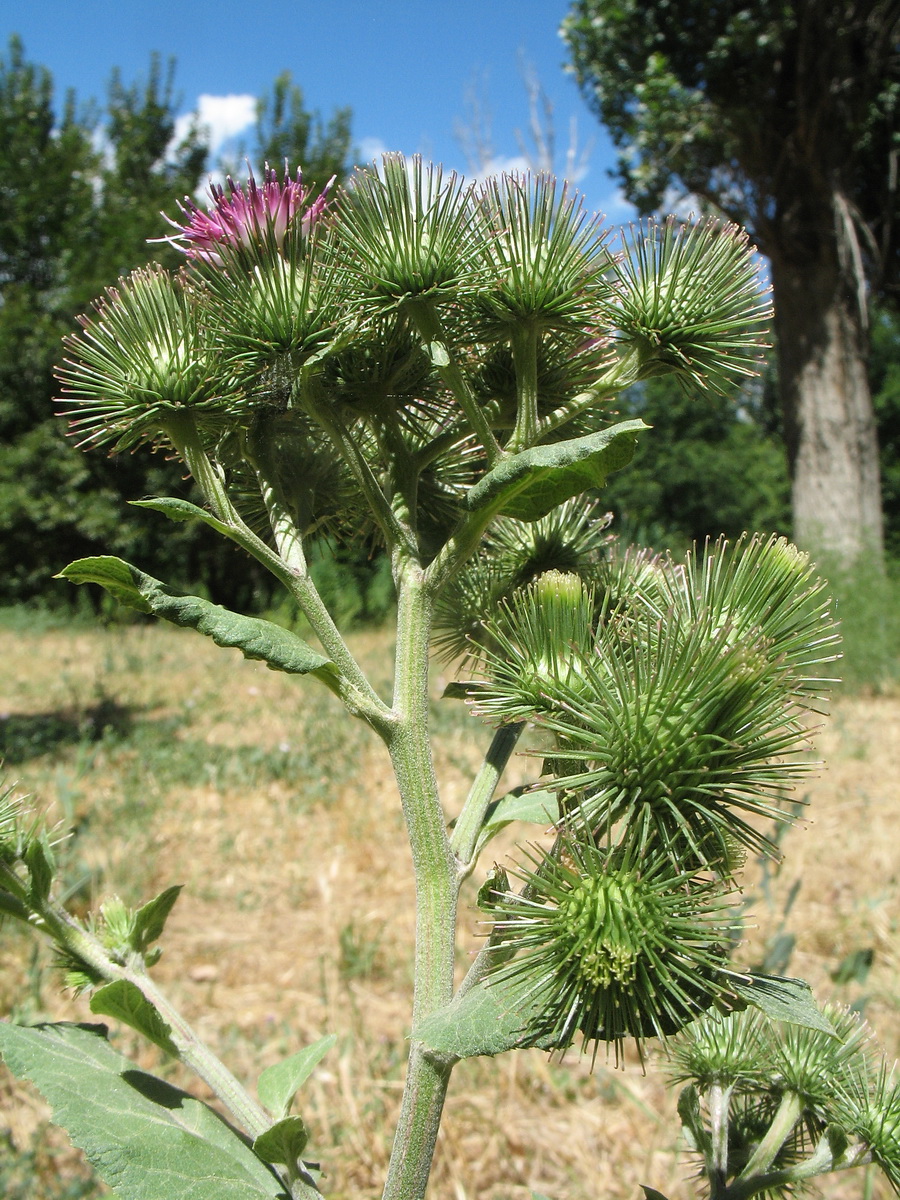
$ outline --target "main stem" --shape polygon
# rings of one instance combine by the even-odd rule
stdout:
[[[384,1200],[421,1200],[425,1195],[453,1061],[430,1052],[416,1034],[422,1020],[449,1001],[452,994],[458,881],[438,792],[428,727],[428,659],[433,598],[421,568],[408,560],[397,565],[398,606],[394,701],[395,722],[388,743],[398,784],[412,852],[416,886],[415,976],[412,1032],[405,1087],[384,1192]]]

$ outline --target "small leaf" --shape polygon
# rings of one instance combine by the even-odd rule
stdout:
[[[567,500],[589,489],[603,487],[610,473],[626,466],[633,456],[636,432],[648,427],[640,420],[629,420],[592,434],[570,440],[530,448],[503,460],[467,492],[464,502],[469,511],[487,511],[494,515],[501,513],[522,521],[533,521],[541,518]]]
[[[546,827],[554,825],[559,821],[559,807],[557,793],[548,791],[526,791],[516,789],[489,805],[476,845],[476,856],[491,839],[511,822],[516,821],[538,824]]]
[[[29,898],[32,905],[39,908],[48,898],[54,875],[55,862],[52,850],[45,836],[34,836],[28,844],[24,854],[24,860],[29,872],[30,879]]]
[[[509,890],[509,880],[507,872],[496,863],[479,889],[476,901],[477,907],[483,911],[488,911],[496,904],[498,895],[505,893]]]
[[[452,681],[446,685],[441,698],[447,698],[464,700],[468,699],[479,691],[484,689],[487,685],[482,681]]]
[[[170,497],[161,497],[129,502],[131,506],[160,512],[171,520],[181,522],[192,520],[198,520],[229,538],[233,532],[230,527],[207,511],[183,499]]]
[[[439,1010],[425,1018],[414,1032],[431,1050],[461,1058],[483,1055],[495,1055],[511,1049],[535,1046],[545,1049],[555,1048],[555,1044],[548,1038],[537,1038],[529,1030],[530,1022],[544,1010],[543,998],[527,980],[495,979],[489,983],[483,980]]]
[[[102,1178],[127,1200],[276,1200],[288,1200],[276,1173],[256,1156],[244,1139],[210,1108],[183,1091],[143,1071],[109,1045],[104,1026],[44,1025],[26,1028],[0,1021],[0,1051],[13,1074],[32,1080],[53,1108],[54,1120],[66,1129]],[[303,1195],[316,1194],[309,1188]]]
[[[269,1129],[257,1137],[253,1143],[253,1151],[265,1162],[284,1164],[292,1167],[297,1164],[308,1141],[308,1134],[302,1119],[297,1116],[288,1116],[277,1122]]]
[[[809,986],[804,980],[752,974],[741,976],[729,972],[729,986],[749,1005],[757,1008],[773,1019],[817,1030],[836,1036],[834,1028],[816,1005]]]
[[[133,915],[132,949],[143,954],[149,945],[158,939],[161,935],[169,915],[184,885],[175,885],[166,889],[153,899],[138,909]]]
[[[689,1084],[680,1092],[677,1104],[677,1110],[686,1134],[692,1143],[692,1148],[707,1156],[711,1153],[712,1149],[711,1137],[704,1123],[702,1113],[699,1094],[695,1085]]]
[[[90,1005],[92,1013],[117,1019],[139,1032],[174,1057],[178,1057],[178,1051],[171,1039],[171,1029],[156,1009],[133,982],[124,979],[112,982],[98,989],[91,998]]]
[[[642,1184],[641,1187],[645,1197],[645,1200],[667,1200],[667,1198],[659,1191],[648,1186]]]
[[[260,1102],[277,1118],[287,1114],[294,1096],[326,1053],[330,1050],[337,1040],[335,1035],[326,1035],[283,1061],[265,1069],[259,1076],[257,1091]]]
[[[108,555],[76,560],[57,575],[78,584],[98,583],[121,602],[142,612],[152,613],[177,625],[196,629],[223,647],[240,649],[245,658],[264,661],[271,669],[296,674],[313,674],[331,687],[335,687],[339,674],[335,665],[290,631],[262,619],[240,615],[198,597],[176,594],[164,584],[120,559]]]

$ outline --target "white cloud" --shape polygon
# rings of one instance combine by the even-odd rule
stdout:
[[[196,110],[192,113],[183,114],[176,118],[174,140],[176,144],[184,138],[194,120],[204,129],[209,140],[210,153],[214,158],[226,143],[254,124],[256,117],[256,97],[249,94],[218,95],[202,94],[198,97]]]
[[[377,137],[364,137],[359,143],[359,158],[362,164],[368,164],[374,161],[380,161],[383,154],[390,152],[387,144]]]

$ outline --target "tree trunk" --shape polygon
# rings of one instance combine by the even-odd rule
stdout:
[[[815,239],[820,254],[799,269],[795,254],[770,247],[779,361],[779,382],[792,484],[793,538],[802,547],[848,567],[863,554],[878,568],[883,564],[883,530],[877,432],[867,375],[867,339],[857,301],[840,266],[835,236]]]

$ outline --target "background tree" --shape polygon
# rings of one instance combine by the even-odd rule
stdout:
[[[627,196],[645,214],[658,208],[673,188],[747,226],[771,265],[779,353],[781,402],[791,475],[794,535],[801,542],[850,561],[865,549],[880,556],[882,536],[877,434],[866,370],[869,297],[896,294],[900,259],[896,234],[900,55],[896,0],[685,0],[576,0],[562,28],[579,84],[620,149],[618,170]]]
[[[723,534],[734,539],[747,531],[784,532],[790,524],[789,481],[774,406],[774,378],[771,369],[754,388],[726,395],[710,391],[692,396],[670,378],[658,377],[628,390],[618,401],[622,417],[641,417],[653,431],[638,442],[630,470],[613,476],[603,493],[601,502],[616,514],[614,529],[624,540],[679,550]]]
[[[302,165],[304,183],[319,192],[334,176],[340,181],[347,175],[352,159],[351,110],[346,107],[336,109],[326,123],[318,111],[309,111],[305,108],[303,92],[293,81],[291,71],[284,71],[276,77],[269,93],[263,95],[257,102],[256,138],[257,148],[256,157],[261,166],[265,161],[277,168],[287,160],[291,165]]]
[[[81,454],[50,405],[59,388],[51,372],[62,356],[61,338],[104,286],[132,267],[153,260],[176,267],[183,259],[170,245],[146,242],[165,233],[159,211],[172,208],[172,196],[195,194],[207,169],[208,149],[196,126],[174,145],[176,105],[173,64],[152,55],[145,79],[128,84],[114,71],[103,111],[92,103],[79,109],[71,93],[56,113],[52,77],[47,69],[27,61],[20,39],[13,37],[0,64],[0,447],[0,600],[7,602],[60,595],[51,575],[74,553],[96,554],[103,545],[141,557],[185,585],[198,585],[222,602],[244,605],[267,598],[256,596],[263,573],[235,563],[235,552],[200,527],[185,525],[163,529],[150,517],[122,521],[126,502],[160,490],[187,497],[192,490],[181,469],[161,456]],[[296,163],[307,150],[314,180],[347,170],[350,111],[340,110],[327,126],[304,111],[299,91],[284,74],[260,106],[260,158],[288,155]]]

